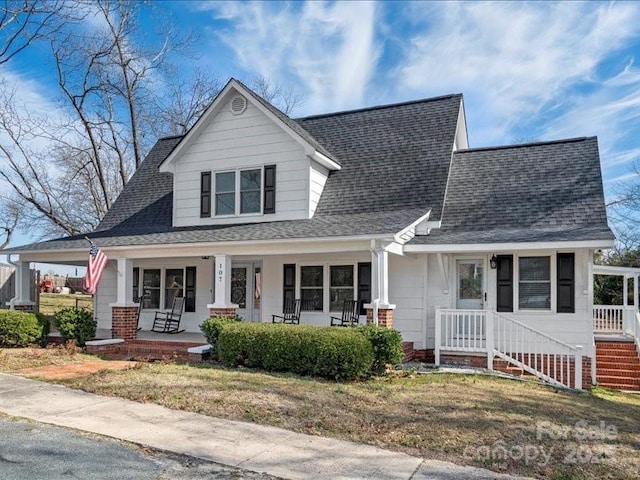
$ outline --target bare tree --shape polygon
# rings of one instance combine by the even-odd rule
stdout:
[[[70,3],[62,0],[49,0],[45,1],[37,0],[3,0],[0,4],[0,65],[5,64],[36,41],[45,38],[50,38],[53,33],[60,28],[60,19],[72,14],[74,9]]]
[[[178,80],[168,85],[166,94],[158,97],[156,103],[156,121],[151,125],[157,136],[176,135],[184,135],[213,101],[224,85],[218,77],[205,74],[202,70],[197,69],[190,80]]]
[[[286,88],[273,82],[268,78],[258,75],[249,82],[249,86],[259,95],[266,100],[274,105],[287,115],[291,115],[294,111],[304,103],[304,96],[298,92],[291,88]]]

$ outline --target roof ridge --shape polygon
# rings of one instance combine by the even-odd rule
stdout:
[[[451,94],[428,98],[395,103],[372,106],[355,109],[332,112],[301,117],[293,119],[295,122],[326,117],[357,113],[368,111],[390,108],[405,106],[413,104],[424,103],[443,100],[458,97],[462,97],[463,93],[458,93],[454,94]]]
[[[597,138],[594,136],[588,137],[577,137],[565,139],[561,139],[546,141],[542,141],[508,145],[488,146],[457,150],[453,153],[471,153],[481,151],[501,150],[510,149],[523,148],[535,146],[575,143]]]

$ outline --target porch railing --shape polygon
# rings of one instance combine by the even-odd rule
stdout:
[[[582,389],[582,347],[569,345],[516,320],[494,311],[441,309],[436,309],[436,317],[435,334],[436,338],[435,361],[439,366],[441,352],[479,352],[487,354],[487,364],[489,369],[493,370],[495,356],[553,385],[578,389]]]
[[[623,306],[613,305],[593,305],[593,327],[594,333],[622,334],[624,326],[624,318],[625,310]]]

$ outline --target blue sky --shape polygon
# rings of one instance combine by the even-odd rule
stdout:
[[[599,139],[607,201],[615,199],[621,186],[637,178],[632,168],[640,156],[640,2],[439,3],[435,2],[165,2],[154,4],[178,27],[198,31],[200,40],[193,47],[199,58],[177,59],[186,73],[197,67],[224,79],[231,76],[246,80],[258,74],[302,94],[306,101],[293,114],[300,116],[463,92],[471,147],[594,135]],[[53,74],[36,49],[0,70],[0,75],[18,84],[23,98],[46,111],[56,102]],[[15,237],[13,246],[28,242],[31,237],[23,233]]]

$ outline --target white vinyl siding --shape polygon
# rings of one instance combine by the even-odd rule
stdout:
[[[311,162],[310,171],[310,185],[309,216],[313,217],[323,191],[329,172],[326,168],[314,162]]]
[[[212,171],[214,185],[216,172],[262,169],[266,165],[276,165],[276,204],[275,214],[264,215],[260,213],[242,215],[240,220],[248,222],[266,222],[309,218],[309,192],[310,160],[306,155],[302,146],[280,127],[249,102],[246,111],[240,115],[233,115],[227,107],[223,107],[201,134],[177,161],[173,176],[174,192],[173,220],[175,226],[209,225],[238,223],[239,217],[233,216],[220,218],[215,215],[215,204],[212,217],[200,218],[200,176],[202,171]]]

